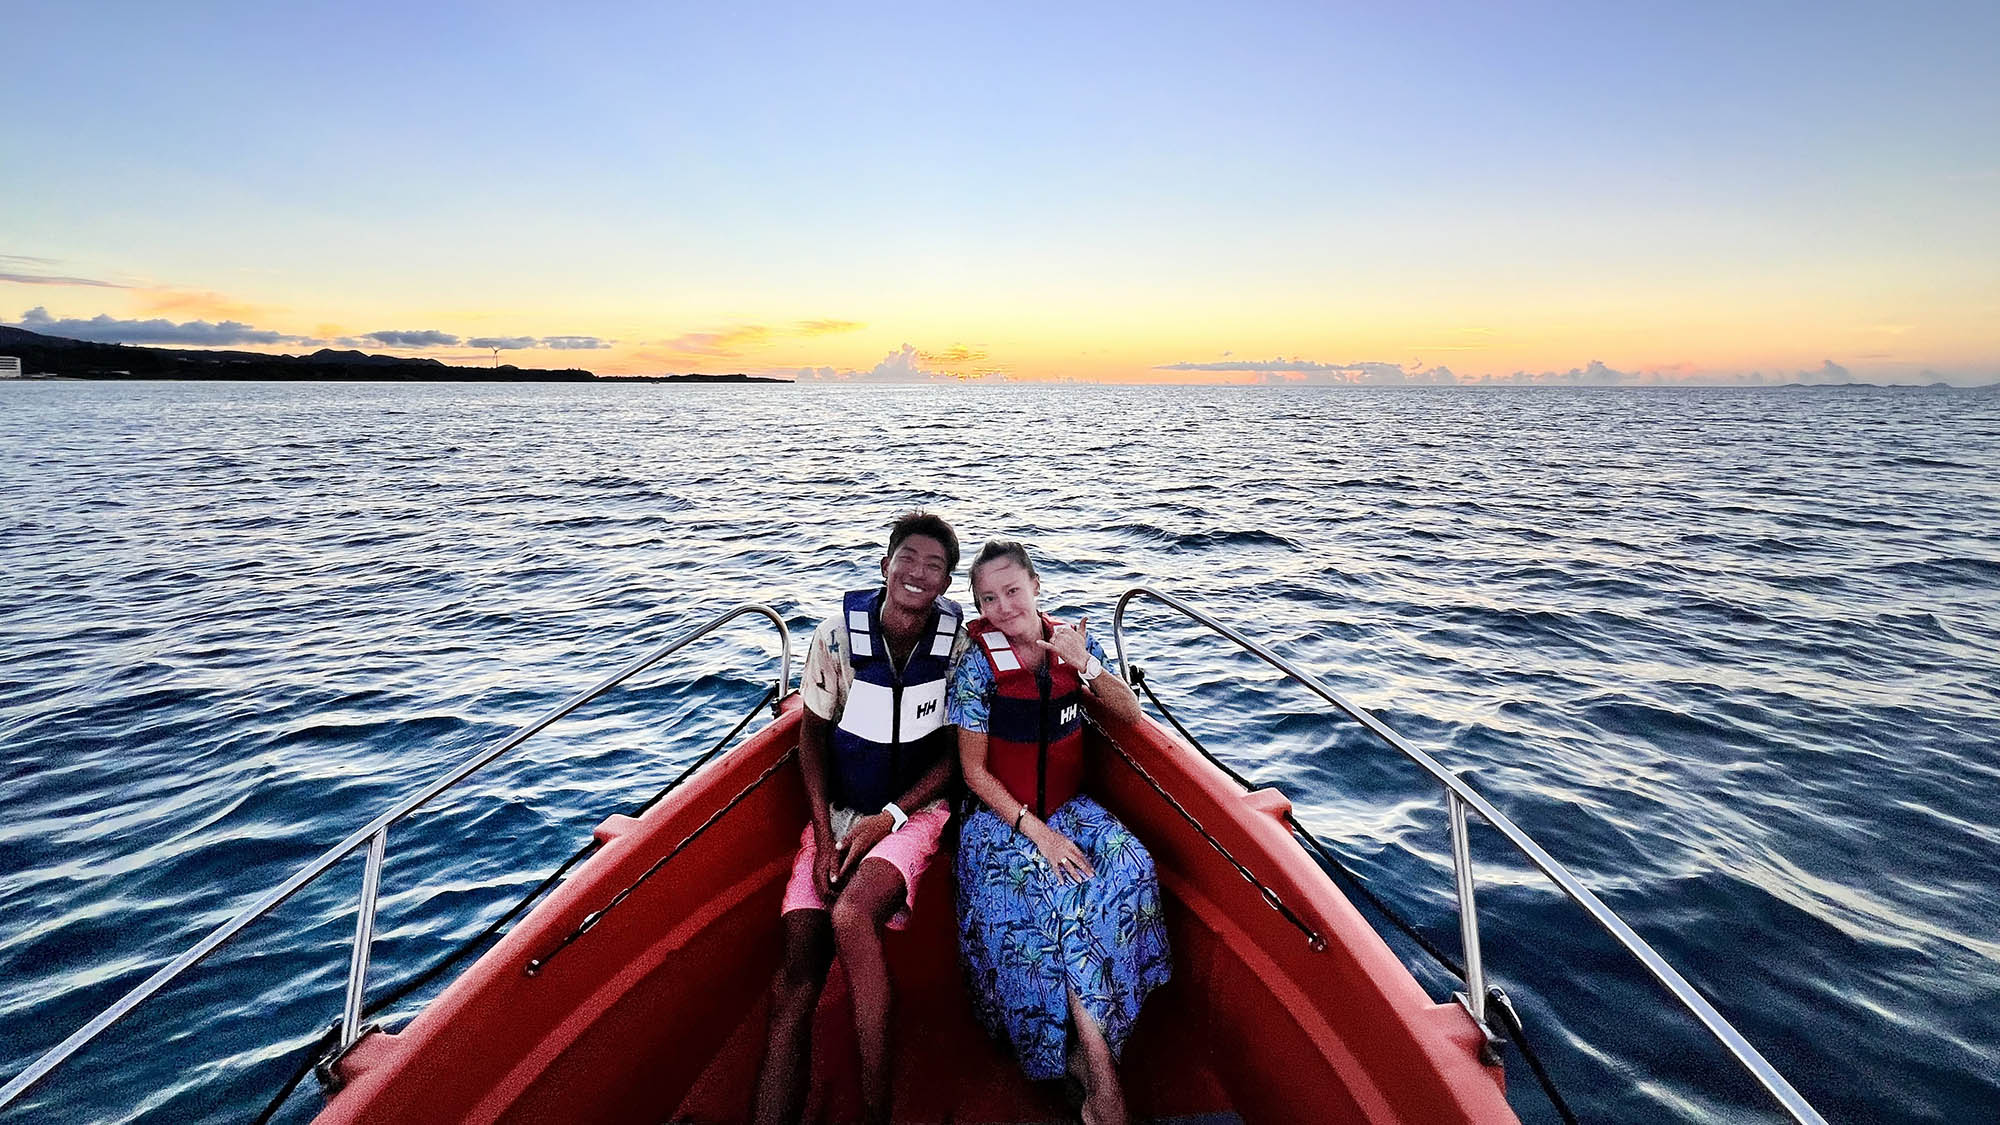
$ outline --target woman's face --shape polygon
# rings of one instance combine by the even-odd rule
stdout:
[[[1041,629],[1036,600],[1039,592],[1039,583],[1015,559],[1003,557],[988,563],[978,570],[973,586],[976,605],[980,614],[1014,640],[1040,639]]]

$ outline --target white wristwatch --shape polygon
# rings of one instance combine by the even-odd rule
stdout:
[[[1080,679],[1086,683],[1102,675],[1106,670],[1105,665],[1094,655],[1090,655],[1086,665],[1079,672]]]
[[[898,804],[891,802],[884,806],[883,811],[892,816],[892,833],[900,829],[910,818]]]

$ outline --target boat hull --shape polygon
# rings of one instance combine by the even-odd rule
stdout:
[[[718,759],[638,820],[614,815],[596,830],[605,845],[404,1028],[365,1036],[338,1066],[344,1080],[319,1122],[599,1122],[732,1121],[746,1118],[780,949],[779,902],[806,811],[798,772],[787,756],[799,736],[796,696],[773,723]],[[1289,806],[1273,789],[1250,793],[1147,721],[1093,733],[1089,789],[1145,841],[1159,868],[1174,959],[1174,979],[1149,998],[1120,1065],[1134,1113],[1145,1118],[1350,1122],[1512,1122],[1499,1070],[1478,1063],[1479,1031],[1456,1004],[1435,1004],[1289,833],[1281,818]],[[922,880],[910,929],[891,935],[895,1119],[903,1121],[1045,1121],[1068,1116],[1058,1091],[1023,1079],[1004,1050],[978,1030],[957,967],[949,862],[941,857]],[[858,1120],[854,1049],[844,982],[837,965],[816,1018],[810,1120]],[[677,845],[681,852],[534,976],[524,970]],[[1190,816],[1325,940],[1318,950],[1190,824]]]

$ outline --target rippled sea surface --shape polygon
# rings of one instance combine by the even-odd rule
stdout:
[[[770,602],[802,640],[845,588],[870,582],[888,518],[916,503],[947,513],[972,545],[997,534],[1027,539],[1045,562],[1044,607],[1107,632],[1121,590],[1151,584],[1215,612],[1362,703],[1479,786],[1678,966],[1832,1120],[1903,1122],[1995,1120],[2000,1079],[2000,393],[1964,391],[1567,389],[556,387],[38,382],[0,386],[0,1079],[11,1075],[169,959],[396,799],[692,622],[742,601]],[[613,813],[649,795],[752,705],[773,665],[769,632],[748,621],[551,729],[391,833],[373,980],[394,982],[482,928]],[[355,857],[265,919],[44,1081],[5,1120],[245,1121],[339,1008],[360,868]],[[1351,867],[1454,953],[1457,941],[1442,798],[1416,769],[1250,658],[1142,601],[1128,619],[1129,650],[1182,721],[1243,773],[1280,786]],[[1690,1018],[1490,830],[1474,828],[1486,960],[1586,1121],[1759,1120],[1769,1105]],[[1528,1121],[1553,1119],[1520,1067],[1511,1096]],[[1435,997],[1451,984],[1399,938],[1391,941]],[[303,1121],[319,1104],[308,1083],[286,1115]]]

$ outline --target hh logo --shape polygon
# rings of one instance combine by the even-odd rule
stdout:
[[[937,710],[939,701],[934,699],[920,703],[916,710],[916,717],[920,719],[928,716]]]
[[[1060,724],[1066,726],[1079,720],[1080,712],[1080,705],[1073,704],[1063,709],[1059,720]]]

